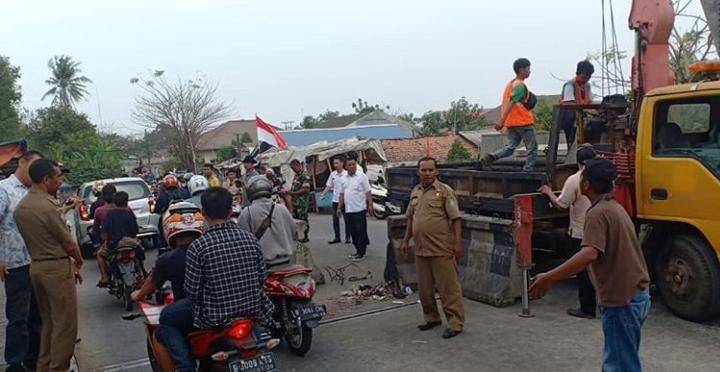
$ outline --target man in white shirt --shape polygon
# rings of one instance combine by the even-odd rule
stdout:
[[[544,185],[538,190],[548,196],[552,204],[559,209],[569,209],[570,221],[569,231],[571,255],[580,251],[583,236],[585,216],[591,205],[590,200],[581,193],[580,184],[583,171],[585,167],[585,162],[596,157],[593,147],[589,144],[584,144],[577,150],[576,157],[579,171],[567,179],[559,196],[555,196],[550,186]],[[572,316],[589,319],[596,318],[596,296],[594,288],[589,278],[587,270],[584,270],[577,274],[580,307],[576,309],[568,309],[567,313]]]
[[[351,260],[356,262],[364,259],[369,241],[367,230],[367,223],[366,214],[373,215],[372,201],[370,184],[366,174],[358,172],[357,157],[349,157],[346,162],[347,174],[341,183],[340,197],[337,213],[338,217],[344,212],[350,228],[352,240],[356,250],[355,254],[350,255]]]
[[[322,199],[326,197],[327,192],[332,191],[333,193],[332,201],[333,215],[333,221],[334,239],[327,244],[335,244],[341,242],[340,225],[340,215],[337,213],[340,196],[341,184],[347,173],[344,168],[345,166],[345,158],[340,154],[333,159],[333,163],[334,171],[331,172],[326,183],[326,187],[321,194]],[[351,242],[351,238],[348,220],[343,213],[343,218],[345,222],[345,242],[350,245]]]

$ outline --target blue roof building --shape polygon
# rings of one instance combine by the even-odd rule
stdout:
[[[406,138],[412,138],[414,134],[412,128],[401,124],[381,124],[377,125],[351,126],[336,128],[324,128],[295,130],[279,131],[289,146],[305,146],[324,141],[333,141],[356,137],[375,139]]]

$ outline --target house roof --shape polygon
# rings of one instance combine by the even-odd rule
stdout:
[[[316,129],[335,128],[346,127],[360,118],[365,115],[357,114],[353,114],[351,115],[346,115],[335,117],[320,123],[312,128]]]
[[[201,151],[216,150],[226,146],[231,146],[233,140],[247,132],[252,139],[253,143],[257,142],[257,132],[255,119],[240,119],[236,120],[231,120],[221,124],[218,126],[202,135],[199,140],[196,148]],[[281,129],[273,126],[277,130]]]
[[[488,134],[497,133],[496,129],[489,128],[491,129],[486,129],[467,131],[462,131],[458,132],[458,134],[474,144],[476,146],[479,148],[481,147],[482,137],[483,135]]]
[[[448,153],[454,142],[459,139],[465,148],[475,157],[478,155],[478,148],[471,142],[461,136],[450,133],[435,136],[416,138],[392,139],[385,139],[381,141],[388,161],[391,163],[414,162],[426,156],[426,150],[429,145],[429,150],[430,156],[434,157],[439,161],[446,161]]]
[[[414,130],[414,126],[413,124],[380,110],[369,112],[370,113],[345,115],[330,119],[324,122],[317,124],[313,129],[339,128],[344,127],[355,127],[376,125],[397,124],[402,125]]]
[[[370,138],[374,139],[397,138],[405,138],[413,136],[413,132],[401,125],[397,124],[386,124],[382,125],[376,125],[353,127],[331,128],[320,128],[296,130],[280,131],[280,133],[287,142],[289,146],[305,146],[320,142],[341,140],[354,137]]]

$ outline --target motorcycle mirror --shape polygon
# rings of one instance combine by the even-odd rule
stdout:
[[[138,313],[127,313],[122,315],[122,319],[127,320],[133,320],[142,316],[142,314]]]

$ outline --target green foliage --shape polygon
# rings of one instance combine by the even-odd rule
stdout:
[[[537,130],[550,130],[553,120],[553,106],[558,102],[553,102],[552,98],[544,97],[538,97],[538,101],[535,107],[532,112],[535,120],[535,126]]]
[[[236,149],[231,146],[224,146],[219,149],[215,151],[216,157],[216,161],[219,162],[225,161],[237,156],[237,154]]]
[[[73,107],[78,102],[86,98],[89,94],[86,88],[86,84],[93,82],[87,77],[80,75],[82,71],[79,67],[80,63],[73,60],[72,57],[66,55],[54,56],[48,63],[48,67],[51,71],[51,77],[45,81],[51,87],[42,97],[43,101],[47,97],[52,96],[52,106]]]
[[[244,132],[240,138],[240,143],[243,144],[250,144],[254,141],[253,140],[249,133],[245,132]]]
[[[14,140],[22,136],[22,127],[18,110],[18,106],[21,100],[21,93],[18,84],[20,77],[20,68],[10,64],[9,58],[0,56],[0,141]]]
[[[305,116],[300,124],[300,128],[305,129],[310,129],[316,127],[319,122],[317,119],[312,116],[307,115],[309,116]]]
[[[451,105],[445,116],[448,128],[452,129],[456,132],[470,130],[474,130],[488,125],[484,117],[481,116],[482,108],[475,104],[470,104],[464,96],[457,101],[451,102]]]
[[[340,113],[337,111],[326,110],[326,112],[321,114],[317,116],[317,121],[319,122],[323,122],[336,118],[340,116]]]
[[[98,133],[95,127],[84,114],[78,113],[66,106],[54,106],[38,110],[30,121],[28,138],[32,149],[36,149],[44,153],[49,157],[63,162],[71,171],[66,178],[70,183],[79,183],[98,179],[121,176],[122,172],[121,161],[128,153],[130,141],[119,142],[120,137],[116,135],[102,135]]]
[[[447,159],[450,161],[455,161],[470,160],[471,156],[470,152],[465,148],[460,140],[456,139],[453,143],[447,155]]]
[[[354,110],[356,114],[364,114],[376,111],[385,111],[390,109],[389,105],[382,106],[382,108],[379,104],[371,105],[366,101],[360,98],[358,98],[357,102],[353,102],[351,105]]]
[[[423,135],[432,135],[440,133],[443,129],[447,128],[447,124],[441,112],[434,111],[429,111],[422,115],[419,121],[422,127],[421,131]]]

